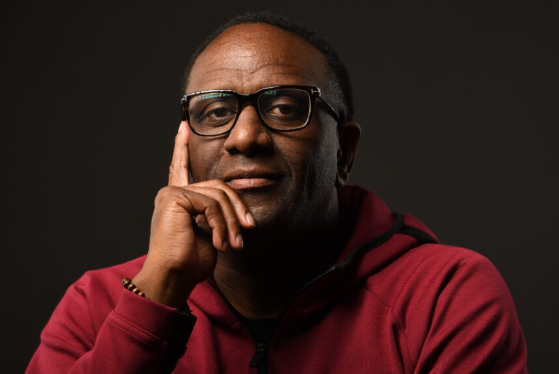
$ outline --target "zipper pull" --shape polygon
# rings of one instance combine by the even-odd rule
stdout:
[[[265,355],[266,344],[264,343],[259,343],[258,342],[256,351],[249,364],[249,367],[258,367],[261,360]]]

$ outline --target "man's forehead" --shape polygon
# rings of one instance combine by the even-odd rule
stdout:
[[[187,89],[188,93],[194,90],[217,88],[233,88],[231,87],[215,87],[211,86],[230,79],[233,84],[250,85],[252,81],[261,81],[267,77],[271,84],[278,84],[274,79],[281,81],[285,84],[296,84],[321,85],[326,82],[327,72],[325,57],[313,45],[294,33],[266,24],[240,24],[226,30],[212,42],[208,46],[198,57],[192,69]]]

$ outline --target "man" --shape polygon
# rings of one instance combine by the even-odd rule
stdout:
[[[526,348],[510,293],[496,269],[483,257],[471,251],[438,244],[432,232],[412,216],[394,214],[372,193],[347,183],[357,150],[361,129],[352,119],[351,95],[345,69],[327,43],[314,34],[284,18],[265,13],[240,16],[216,32],[195,54],[187,73],[183,103],[184,117],[176,137],[168,184],[156,197],[148,256],[115,267],[88,272],[69,289],[42,334],[41,343],[28,368],[28,373],[158,373],[266,373],[526,373]]]

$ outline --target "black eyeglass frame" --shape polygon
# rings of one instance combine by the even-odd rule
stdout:
[[[300,130],[306,127],[310,124],[314,110],[315,101],[317,97],[324,103],[338,125],[342,123],[339,116],[333,107],[322,95],[321,91],[318,87],[297,85],[277,85],[262,88],[251,94],[242,94],[233,90],[219,89],[199,91],[183,95],[181,100],[182,108],[182,120],[187,122],[190,128],[196,135],[210,137],[222,135],[229,133],[234,127],[246,103],[250,104],[255,108],[260,120],[265,127],[273,131],[284,132],[288,132]],[[267,124],[262,115],[258,103],[258,99],[262,93],[273,89],[298,89],[308,93],[310,100],[309,115],[304,125],[295,128],[287,129],[277,129],[272,127]],[[227,93],[233,95],[238,101],[239,109],[233,123],[229,129],[223,132],[215,134],[203,134],[196,131],[190,123],[188,109],[189,100],[193,97],[202,94],[210,94],[213,93]]]

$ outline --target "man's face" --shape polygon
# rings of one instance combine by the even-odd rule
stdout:
[[[337,123],[325,109],[322,102],[317,98],[311,123],[301,130],[290,132],[276,132],[265,127],[253,106],[249,105],[243,108],[234,127],[228,135],[213,137],[203,137],[191,133],[189,143],[191,173],[195,182],[214,179],[224,180],[235,190],[251,211],[259,228],[276,228],[290,232],[289,228],[305,230],[335,212],[337,206],[335,187],[337,172],[337,162],[338,140],[336,127]],[[193,67],[186,93],[214,89],[230,89],[245,94],[252,93],[264,87],[279,85],[302,85],[319,87],[327,97],[333,96],[328,91],[327,71],[324,57],[316,48],[296,35],[272,26],[261,24],[245,24],[230,28],[211,43],[199,57]]]

